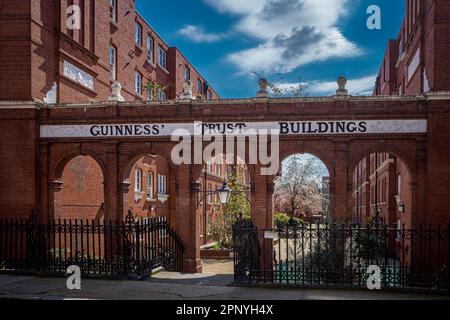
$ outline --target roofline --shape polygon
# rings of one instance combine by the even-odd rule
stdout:
[[[206,82],[210,83],[203,75],[202,73],[198,71],[198,70],[190,61],[183,53],[178,47],[174,46],[169,48],[175,50],[181,54],[181,55],[189,64]],[[210,86],[216,94],[216,95],[220,97],[220,96],[216,90],[215,91],[214,87]]]
[[[203,75],[202,73],[198,71],[198,70],[183,53],[178,47],[174,46],[170,46],[163,38],[150,24],[142,14],[135,8],[135,11],[138,17],[144,21],[147,25],[158,37],[169,49],[174,49],[182,55],[183,57],[196,72],[202,77],[204,81],[210,83]],[[220,96],[216,89],[214,87],[210,86],[213,90],[216,95],[220,98]]]

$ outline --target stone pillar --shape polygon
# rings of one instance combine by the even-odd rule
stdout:
[[[188,165],[179,165],[177,171],[176,199],[176,229],[178,233],[183,241],[185,248],[183,266],[183,271],[187,273],[198,273],[202,272],[202,267],[200,255],[200,237],[199,228],[200,222],[196,207],[196,186],[195,182],[191,176],[191,167]]]
[[[351,209],[352,199],[351,195],[352,185],[352,174],[349,170],[348,151],[348,143],[345,141],[335,141],[335,159],[336,157],[335,165],[334,188],[333,209],[332,216],[336,222],[345,221],[349,220],[351,217]]]
[[[119,206],[120,200],[123,196],[122,190],[119,189],[118,164],[118,143],[108,143],[106,146],[106,165],[107,169],[104,178],[104,191],[105,211],[105,215],[104,217],[105,221],[114,221],[122,219],[122,211]]]

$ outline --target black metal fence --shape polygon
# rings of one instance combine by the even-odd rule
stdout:
[[[181,239],[165,218],[135,219],[130,211],[124,221],[116,222],[109,221],[61,220],[49,222],[45,224],[38,223],[36,217],[33,213],[28,220],[10,220],[0,219],[0,271],[11,273],[36,273],[50,275],[64,275],[70,265],[79,266],[84,276],[112,278],[136,277],[141,278],[150,275],[153,269],[162,267],[168,271],[182,271],[184,246]]]
[[[233,227],[234,249],[235,284],[263,284],[290,285],[302,287],[377,288],[377,283],[384,289],[450,291],[450,226],[433,228],[429,226],[414,230],[402,228],[384,226],[364,227],[352,224],[331,225],[325,224],[290,226],[283,229],[262,230],[255,227],[251,221],[239,220]]]

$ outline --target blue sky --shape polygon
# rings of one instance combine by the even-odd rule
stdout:
[[[257,84],[253,71],[262,74],[272,82],[289,87],[300,80],[309,84],[308,95],[331,95],[336,89],[336,79],[340,74],[349,78],[348,87],[350,94],[357,95],[368,94],[372,89],[388,40],[397,37],[404,14],[405,0],[189,0],[137,0],[137,6],[139,11],[171,46],[177,46],[218,92],[222,98],[240,98],[256,96]],[[369,5],[378,5],[381,9],[381,30],[369,30],[365,24],[369,16],[366,12]]]

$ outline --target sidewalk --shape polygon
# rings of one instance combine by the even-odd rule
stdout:
[[[82,287],[80,291],[71,291],[66,288],[66,279],[57,279],[4,275],[0,275],[0,299],[24,299],[47,300],[82,299],[146,300],[241,300],[245,299],[258,300],[384,300],[396,300],[441,299],[450,300],[450,297],[416,294],[385,293],[364,291],[311,290],[283,289],[255,288],[244,288],[227,286],[232,280],[232,275],[205,274],[191,275],[164,272],[156,275],[151,279],[143,282],[127,281],[82,280]]]

